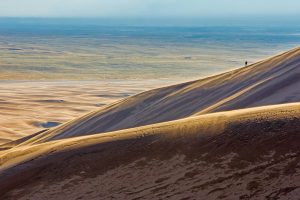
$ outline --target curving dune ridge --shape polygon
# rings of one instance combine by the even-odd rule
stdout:
[[[250,66],[197,81],[152,90],[120,101],[63,125],[18,141],[7,146],[8,150],[0,151],[0,199],[164,199],[296,199],[300,194],[300,93],[300,79],[300,48],[298,48]]]
[[[300,47],[287,52],[246,67],[211,77],[199,80],[167,87],[151,90],[125,99],[70,122],[39,135],[23,144],[28,144],[83,135],[87,135],[118,130],[128,128],[178,119],[194,115],[245,108],[259,106],[295,102],[300,101],[300,61]]]

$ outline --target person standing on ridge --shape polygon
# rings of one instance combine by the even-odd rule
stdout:
[[[245,61],[245,66],[249,65],[248,64],[248,61]]]

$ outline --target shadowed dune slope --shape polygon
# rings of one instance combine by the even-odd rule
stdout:
[[[300,48],[298,48],[265,60],[249,66],[218,75],[195,81],[152,90],[130,97],[110,105],[58,127],[45,132],[34,137],[22,144],[29,144],[52,140],[112,131],[150,124],[179,119],[194,115],[259,106],[295,102],[300,101]]]
[[[30,146],[15,147],[0,154],[0,193],[1,199],[93,199],[200,199],[250,199],[278,199],[283,198],[292,199],[300,195],[300,151],[299,147],[300,139],[300,103],[278,105],[253,108],[202,115],[179,120],[113,132],[58,140]]]

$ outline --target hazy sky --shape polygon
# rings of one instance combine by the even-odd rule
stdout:
[[[183,18],[219,17],[244,16],[248,17],[255,16],[285,16],[298,15],[300,8],[300,0],[0,0],[0,16],[13,17],[97,17],[120,18],[124,17],[129,18],[159,18],[163,17],[167,18]]]

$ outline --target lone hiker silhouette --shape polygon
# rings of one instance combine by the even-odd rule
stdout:
[[[248,61],[245,61],[245,66],[249,65],[248,64]]]

